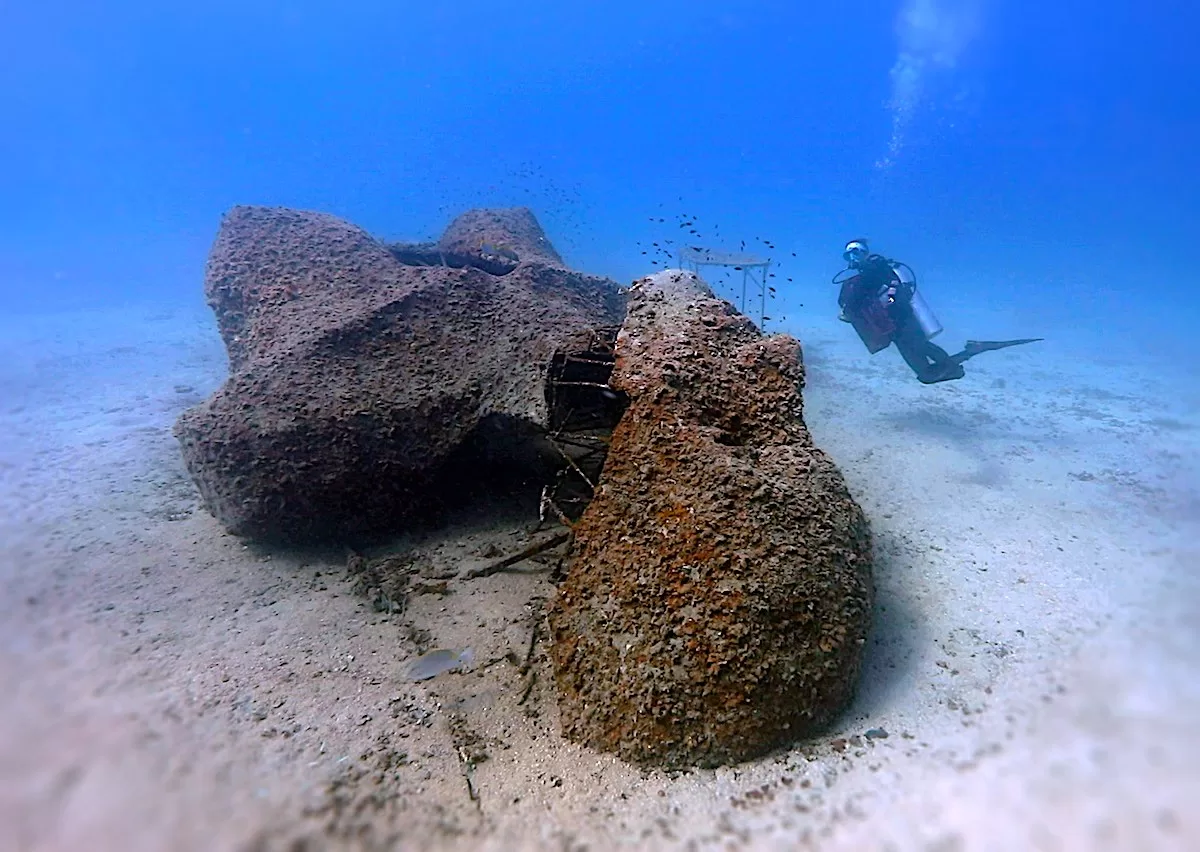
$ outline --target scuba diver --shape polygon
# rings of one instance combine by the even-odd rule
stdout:
[[[839,319],[851,323],[872,355],[894,343],[908,365],[921,383],[928,384],[959,379],[965,375],[963,362],[983,352],[1040,341],[1040,338],[999,341],[967,341],[961,352],[951,355],[931,340],[944,329],[917,290],[915,274],[907,265],[870,252],[865,239],[855,239],[846,244],[843,256],[849,267],[834,277],[833,282],[841,286],[838,301],[841,308]]]

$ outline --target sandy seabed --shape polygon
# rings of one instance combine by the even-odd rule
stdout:
[[[343,553],[271,551],[230,537],[200,508],[170,432],[174,417],[218,386],[227,364],[209,314],[184,306],[6,319],[0,342],[0,850],[540,848],[1047,850],[1200,849],[1200,387],[1189,369],[1070,358],[1048,344],[979,357],[964,381],[935,387],[916,384],[893,351],[869,358],[846,327],[824,319],[805,330],[806,418],[817,442],[834,456],[873,523],[879,605],[858,699],[829,735],[745,766],[672,775],[642,771],[560,739],[545,639],[533,645],[532,679],[519,671],[551,585],[549,561],[473,580],[464,573],[525,545],[533,519],[514,509],[467,512],[446,528],[397,543],[417,556],[426,583],[401,614],[382,612],[353,590]],[[418,647],[472,648],[473,668],[413,684],[405,674]]]

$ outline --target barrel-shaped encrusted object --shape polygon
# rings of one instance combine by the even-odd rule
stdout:
[[[549,611],[562,729],[567,737],[641,765],[677,768],[720,765],[750,759],[811,734],[839,714],[854,694],[870,622],[873,594],[869,525],[835,465],[812,441],[802,417],[803,370],[799,342],[786,335],[765,336],[691,273],[669,270],[642,279],[632,288],[629,313],[618,337],[612,385],[629,396],[629,405],[614,432],[597,494],[574,529],[571,568]]]

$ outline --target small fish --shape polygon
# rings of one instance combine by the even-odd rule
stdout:
[[[410,665],[408,671],[409,679],[415,681],[423,681],[452,670],[471,665],[474,659],[474,654],[470,648],[459,651],[452,649],[439,648],[430,651],[416,658]]]

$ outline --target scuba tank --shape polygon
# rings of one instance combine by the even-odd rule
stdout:
[[[907,264],[893,262],[893,269],[903,285],[907,287],[912,295],[910,302],[914,317],[927,340],[932,339],[943,331],[943,327],[917,288],[915,273]]]

